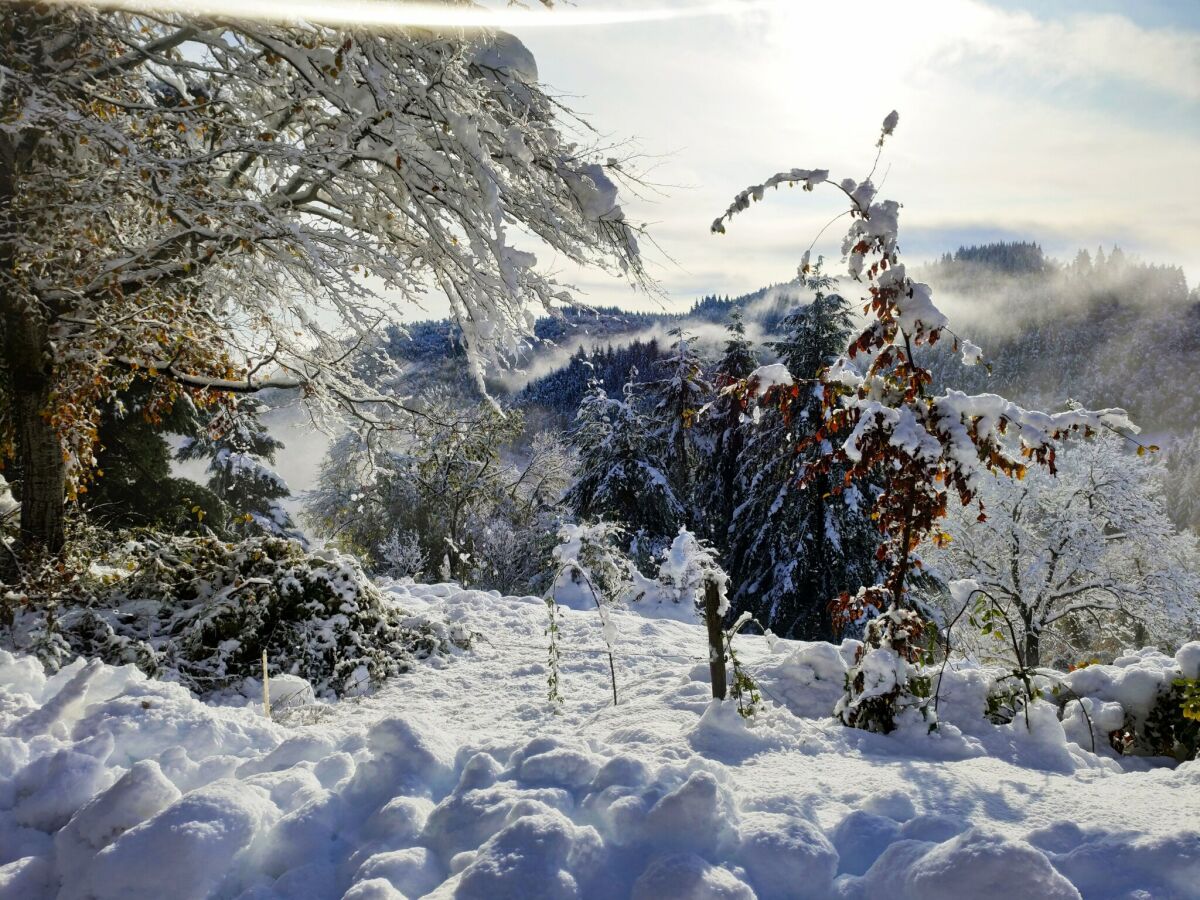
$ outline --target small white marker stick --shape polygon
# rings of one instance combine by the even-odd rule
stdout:
[[[262,699],[264,716],[269,719],[271,718],[269,681],[267,651],[264,649],[262,653],[262,671],[263,675],[262,682]]]

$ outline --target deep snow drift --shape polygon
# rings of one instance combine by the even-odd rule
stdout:
[[[147,680],[134,670],[78,661],[49,679],[32,659],[0,653],[0,898],[168,898],[593,898],[1069,898],[1183,900],[1200,896],[1200,763],[1170,766],[1083,749],[1091,743],[1082,715],[1060,723],[1048,703],[1035,706],[1030,724],[990,725],[979,714],[984,678],[972,668],[948,676],[941,704],[943,730],[931,735],[919,724],[885,737],[844,728],[829,719],[852,648],[738,637],[736,646],[768,695],[768,707],[747,727],[732,706],[710,704],[703,632],[683,622],[616,613],[620,705],[613,709],[600,620],[594,610],[562,611],[562,711],[546,704],[546,608],[537,598],[508,598],[441,585],[394,587],[403,606],[474,632],[474,649],[423,663],[371,697],[293,709],[272,723],[249,698],[245,707],[207,705],[174,685]],[[1114,715],[1113,702],[1134,703],[1175,670],[1195,677],[1200,645],[1192,644],[1175,659],[1152,655],[1083,670],[1096,719]]]

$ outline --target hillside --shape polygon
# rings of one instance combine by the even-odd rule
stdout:
[[[961,247],[918,272],[945,299],[953,331],[983,346],[989,368],[965,369],[959,365],[949,339],[928,360],[940,384],[967,391],[995,391],[1027,404],[1060,406],[1067,401],[1127,408],[1142,427],[1154,432],[1175,432],[1200,418],[1200,394],[1170,388],[1200,380],[1200,297],[1177,267],[1146,264],[1129,258],[1119,250],[1080,253],[1069,263],[1048,258],[1036,243],[1016,242]],[[795,285],[773,285],[736,297],[703,296],[685,313],[630,313],[617,308],[567,309],[561,318],[543,317],[535,322],[535,338],[514,362],[511,371],[494,375],[487,386],[494,395],[509,399],[555,428],[568,424],[590,378],[597,377],[614,393],[635,366],[642,382],[655,379],[654,365],[670,344],[669,330],[680,327],[697,337],[703,354],[715,359],[732,309],[741,310],[764,360],[772,356],[762,344],[777,336],[780,320],[797,303],[807,302]],[[460,364],[462,351],[449,321],[423,322],[389,333],[383,349],[405,366],[406,389],[418,392],[432,384],[448,385],[465,397],[475,393]],[[854,297],[852,285],[841,288]]]

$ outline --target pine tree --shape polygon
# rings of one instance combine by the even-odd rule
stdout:
[[[695,443],[692,432],[696,417],[711,393],[711,387],[705,379],[703,364],[691,346],[691,336],[677,328],[668,333],[675,338],[674,351],[659,366],[666,376],[653,384],[657,401],[654,409],[655,433],[662,446],[664,455],[664,467],[676,496],[684,503],[689,502],[692,494],[693,471],[696,461]]]
[[[820,427],[820,394],[812,390],[816,376],[845,346],[852,324],[848,303],[839,295],[825,293],[833,281],[817,273],[806,282],[815,292],[814,301],[783,318],[784,338],[771,344],[796,384],[769,388],[759,399],[755,417],[745,425],[745,443],[735,487],[735,509],[729,529],[730,563],[735,586],[734,610],[751,610],[762,624],[787,637],[823,640],[834,636],[827,603],[839,594],[875,582],[879,571],[874,552],[878,541],[869,518],[869,503],[861,486],[843,487],[841,470],[835,468],[801,487],[798,477],[822,446],[811,442],[801,453],[796,450]]]
[[[165,434],[193,436],[201,430],[195,407],[184,398],[165,409],[153,401],[154,388],[148,381],[135,381],[132,386],[102,408],[97,436],[96,476],[80,495],[80,504],[91,520],[108,528],[146,527],[181,532],[207,528],[222,534],[225,526],[225,506],[211,490],[189,479],[173,476],[171,466],[172,451]]]
[[[579,470],[577,478],[565,496],[566,503],[580,519],[604,519],[622,524],[633,534],[646,537],[638,546],[656,545],[672,537],[684,519],[686,510],[672,488],[661,466],[660,446],[645,416],[638,410],[635,389],[637,373],[635,368],[624,388],[621,399],[610,398],[600,384],[594,382],[579,408],[570,440],[579,453]]]
[[[291,495],[287,483],[270,467],[283,444],[269,433],[258,417],[265,408],[257,399],[243,399],[232,415],[216,417],[200,435],[185,442],[177,453],[182,460],[208,458],[208,487],[226,507],[230,532],[241,535],[262,534],[299,538],[300,534],[290,515],[280,502]]]
[[[1166,459],[1166,483],[1167,505],[1171,519],[1179,527],[1200,531],[1200,427],[1179,440],[1172,448]]]
[[[757,368],[758,362],[746,333],[741,311],[735,308],[729,315],[728,329],[729,334],[723,355],[713,371],[713,386],[716,394],[698,423],[697,443],[701,445],[702,452],[693,505],[698,509],[695,517],[703,523],[706,535],[724,555],[728,550],[728,531],[733,511],[734,493],[745,438],[743,398],[732,388],[748,377]]]

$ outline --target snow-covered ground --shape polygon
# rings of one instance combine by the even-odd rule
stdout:
[[[476,635],[472,650],[425,663],[369,697],[295,709],[268,722],[257,708],[205,705],[177,686],[145,679],[135,671],[79,661],[48,679],[33,660],[0,653],[0,885],[1,898],[435,898],[913,898],[1090,898],[1184,900],[1200,897],[1200,762],[1170,767],[1091,753],[1070,742],[1048,704],[1035,707],[1031,727],[988,725],[977,713],[978,687],[969,670],[948,683],[939,733],[915,726],[886,737],[848,729],[829,720],[850,649],[741,637],[735,644],[768,695],[767,708],[747,726],[730,704],[711,705],[703,631],[685,622],[616,613],[620,704],[614,709],[600,621],[594,610],[562,610],[562,710],[546,703],[546,607],[537,598],[507,598],[440,585],[392,588],[404,608],[461,624]]]

